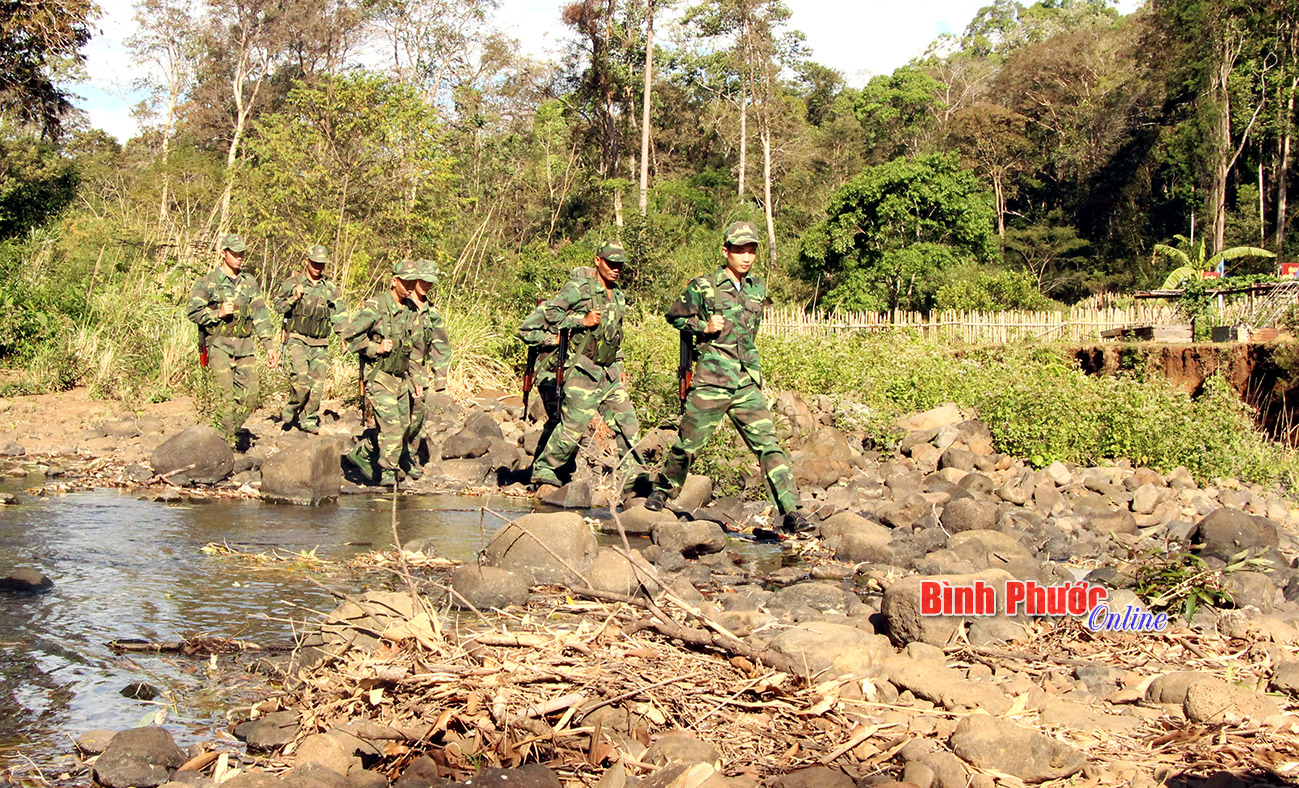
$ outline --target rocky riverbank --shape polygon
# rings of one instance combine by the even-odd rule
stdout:
[[[449,568],[428,544],[378,558],[389,579],[348,597],[304,635],[295,654],[259,663],[282,682],[283,691],[236,715],[231,727],[242,746],[215,740],[182,752],[161,728],[81,736],[87,774],[107,786],[162,784],[428,786],[471,780],[473,785],[813,786],[1290,785],[1299,771],[1299,656],[1296,509],[1275,492],[1227,479],[1197,481],[1181,468],[1165,474],[1128,465],[1033,468],[997,451],[985,426],[954,408],[940,408],[899,423],[896,445],[870,447],[850,428],[853,406],[786,395],[777,400],[806,503],[817,515],[818,532],[787,542],[788,566],[760,573],[745,562],[732,541],[768,525],[763,503],[715,494],[710,480],[694,476],[671,512],[650,513],[636,499],[610,513],[538,512],[502,524],[477,563]],[[419,489],[522,489],[516,476],[536,427],[520,420],[522,404],[489,392],[467,403],[448,403]],[[1008,612],[1003,605],[1014,589],[1078,587],[1079,580],[1104,590],[1107,609],[1148,623],[1163,609],[1172,617],[1162,631],[1134,632],[1089,628],[1091,607],[1072,609],[1065,590],[1058,609]],[[606,501],[612,460],[597,434],[583,456],[577,479],[555,502],[581,508]],[[265,442],[285,451],[342,440],[266,433],[214,488],[247,495],[266,487],[270,450],[258,464],[235,470]],[[923,615],[929,581],[989,589],[1002,606],[978,615]],[[149,466],[147,483],[173,485],[178,496],[206,487],[197,480]],[[645,440],[651,457],[671,435],[664,429]],[[342,417],[325,431],[346,435]]]

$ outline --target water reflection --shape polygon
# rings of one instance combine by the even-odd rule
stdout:
[[[109,491],[25,500],[18,507],[0,507],[0,573],[22,566],[36,567],[55,580],[54,591],[38,597],[0,597],[0,770],[23,756],[47,764],[69,749],[68,738],[94,728],[118,729],[136,724],[162,707],[124,698],[118,692],[131,682],[144,681],[169,690],[171,721],[192,729],[218,723],[239,689],[215,684],[200,660],[152,655],[116,655],[104,644],[118,638],[176,640],[188,632],[281,643],[291,638],[290,619],[302,619],[304,609],[331,609],[330,595],[295,572],[252,566],[202,553],[203,544],[215,542],[260,552],[316,550],[321,557],[339,558],[392,546],[391,499],[346,497],[338,505],[314,508],[263,505],[253,500],[164,505]],[[496,517],[481,514],[480,505],[515,513],[521,508],[508,500],[425,496],[399,499],[397,531],[402,542],[431,536],[442,555],[461,560],[471,559],[500,524]]]

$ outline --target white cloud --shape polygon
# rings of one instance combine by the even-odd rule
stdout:
[[[960,32],[988,0],[861,0],[853,5],[836,0],[787,0],[792,11],[791,27],[803,31],[815,60],[844,72],[850,84],[861,86],[873,75],[888,73],[919,55],[942,32]],[[73,88],[82,97],[75,103],[88,112],[92,123],[124,141],[138,129],[129,107],[142,97],[129,86],[144,71],[132,59],[124,41],[133,30],[133,0],[99,0],[104,13],[99,23],[100,32],[87,47],[89,82]],[[560,20],[563,3],[559,0],[503,0],[495,20],[509,36],[518,39],[521,51],[539,59],[558,59],[568,32]],[[1125,14],[1135,9],[1141,0],[1119,0],[1119,10]]]

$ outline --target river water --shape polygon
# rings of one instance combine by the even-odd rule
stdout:
[[[117,730],[165,718],[167,726],[182,743],[224,733],[226,711],[260,689],[257,679],[238,670],[209,672],[209,660],[175,655],[113,653],[106,644],[114,639],[179,640],[187,634],[235,638],[260,643],[291,642],[293,621],[314,617],[308,610],[331,610],[337,603],[302,572],[211,555],[201,549],[212,542],[252,552],[315,550],[321,558],[340,558],[391,547],[391,498],[346,496],[336,505],[314,508],[268,505],[246,499],[167,505],[111,490],[38,498],[1,485],[0,491],[18,492],[22,504],[0,508],[0,575],[18,567],[35,567],[55,581],[51,593],[25,597],[0,595],[0,772],[29,771],[34,763],[47,775],[71,764],[72,739],[91,728]],[[510,500],[412,495],[399,500],[398,533],[402,542],[432,536],[441,556],[469,561],[500,525],[499,519],[481,512],[482,505],[517,514],[521,506]],[[150,703],[122,696],[120,691],[134,682],[145,682],[166,691]]]

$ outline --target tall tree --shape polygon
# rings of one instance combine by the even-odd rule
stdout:
[[[14,113],[20,121],[38,124],[45,136],[52,138],[59,132],[62,119],[71,106],[66,93],[55,85],[55,72],[66,62],[81,63],[84,59],[80,49],[91,39],[90,21],[99,11],[91,0],[60,0],[56,2],[25,2],[6,0],[0,7],[0,113]]]
[[[161,105],[162,128],[159,160],[162,172],[158,213],[159,222],[165,222],[168,216],[170,195],[169,191],[171,175],[168,164],[181,101],[192,84],[194,71],[196,24],[189,0],[140,0],[135,11],[136,32],[126,40],[138,62],[149,63],[151,73],[142,80],[142,86],[149,90]]]

